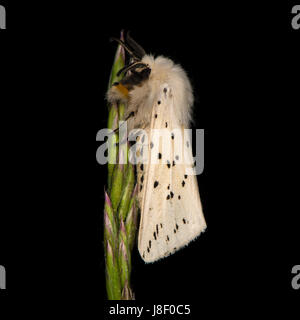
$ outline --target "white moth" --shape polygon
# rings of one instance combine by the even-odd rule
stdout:
[[[126,43],[116,39],[129,53],[131,57],[131,63],[119,72],[125,72],[125,76],[121,82],[115,83],[108,92],[107,97],[109,102],[121,101],[126,104],[126,116],[129,133],[132,129],[143,129],[143,133],[139,136],[137,156],[141,159],[137,165],[138,197],[141,213],[138,241],[138,249],[141,256],[146,263],[153,262],[174,253],[201,234],[206,228],[206,223],[203,215],[196,175],[192,174],[193,170],[191,142],[184,132],[189,126],[193,101],[193,96],[191,84],[184,70],[169,59],[162,56],[155,57],[145,54],[144,50],[127,34]]]

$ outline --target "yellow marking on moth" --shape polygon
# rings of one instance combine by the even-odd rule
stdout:
[[[126,97],[128,97],[129,92],[127,88],[121,84],[119,83],[117,86],[116,84],[116,88]]]

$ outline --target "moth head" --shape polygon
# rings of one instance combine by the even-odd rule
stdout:
[[[130,56],[130,60],[128,64],[118,71],[117,76],[120,76],[123,72],[125,75],[128,79],[131,75],[135,76],[136,80],[140,79],[142,81],[149,78],[151,71],[149,65],[142,62],[143,58],[146,54],[145,50],[135,41],[130,37],[129,30],[126,35],[126,40],[125,42],[119,39],[115,38],[111,38],[111,40],[117,41],[127,52]]]
[[[114,83],[108,93],[108,97],[109,101],[122,100],[126,100],[130,97],[130,92],[137,86],[141,87],[149,78],[151,73],[151,69],[147,63],[143,62],[143,58],[146,54],[145,50],[131,38],[128,31],[125,41],[115,38],[110,39],[116,41],[128,52],[130,58],[128,63],[123,68],[118,71],[117,76],[120,76],[123,72],[124,76],[120,82]]]

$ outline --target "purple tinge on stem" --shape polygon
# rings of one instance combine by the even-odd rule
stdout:
[[[122,299],[125,300],[133,300],[134,298],[134,296],[131,289],[130,289],[128,285],[128,281],[126,279],[124,287],[122,291]]]
[[[125,51],[123,47],[121,46],[119,46],[120,50],[120,53],[122,57],[123,61],[125,61]],[[124,30],[121,30],[120,37],[120,38],[124,43]]]
[[[116,53],[115,57],[117,60],[120,56],[121,57],[125,64],[125,48],[124,50],[123,46],[119,45]],[[121,39],[124,43],[124,30],[122,30],[120,34],[120,41]]]
[[[107,212],[108,211],[104,210],[104,218],[105,230],[110,234],[112,234],[112,225]]]
[[[126,247],[125,243],[122,239],[120,245],[119,250],[119,254],[122,255],[125,261],[128,261],[128,259]]]
[[[112,207],[111,201],[106,191],[105,192],[105,204],[109,206],[111,209]]]
[[[111,246],[109,242],[110,241],[106,241],[107,251],[107,255],[109,255],[113,258],[111,259],[114,259],[113,251]]]
[[[138,190],[138,185],[136,184],[134,189],[132,193],[132,198],[136,197]]]
[[[120,232],[124,232],[123,233],[126,237],[126,230],[125,225],[123,221],[124,220],[121,220],[120,227]]]
[[[134,200],[132,208],[133,214],[133,219],[135,226],[137,222],[137,214],[138,212],[137,207],[135,202]],[[133,199],[137,199],[136,198],[138,191],[138,185],[137,183],[133,191],[132,196]]]
[[[137,204],[133,203],[131,209],[130,209],[126,219],[126,225],[132,225],[136,226],[137,218],[137,214],[136,205]]]

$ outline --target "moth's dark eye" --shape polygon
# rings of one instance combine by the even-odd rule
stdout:
[[[151,73],[151,69],[150,68],[146,68],[142,70],[139,74],[141,78],[141,79],[146,80],[148,79]]]
[[[146,68],[143,70],[142,71],[143,76],[148,77],[149,77],[149,76],[151,73],[151,69],[150,68]]]

